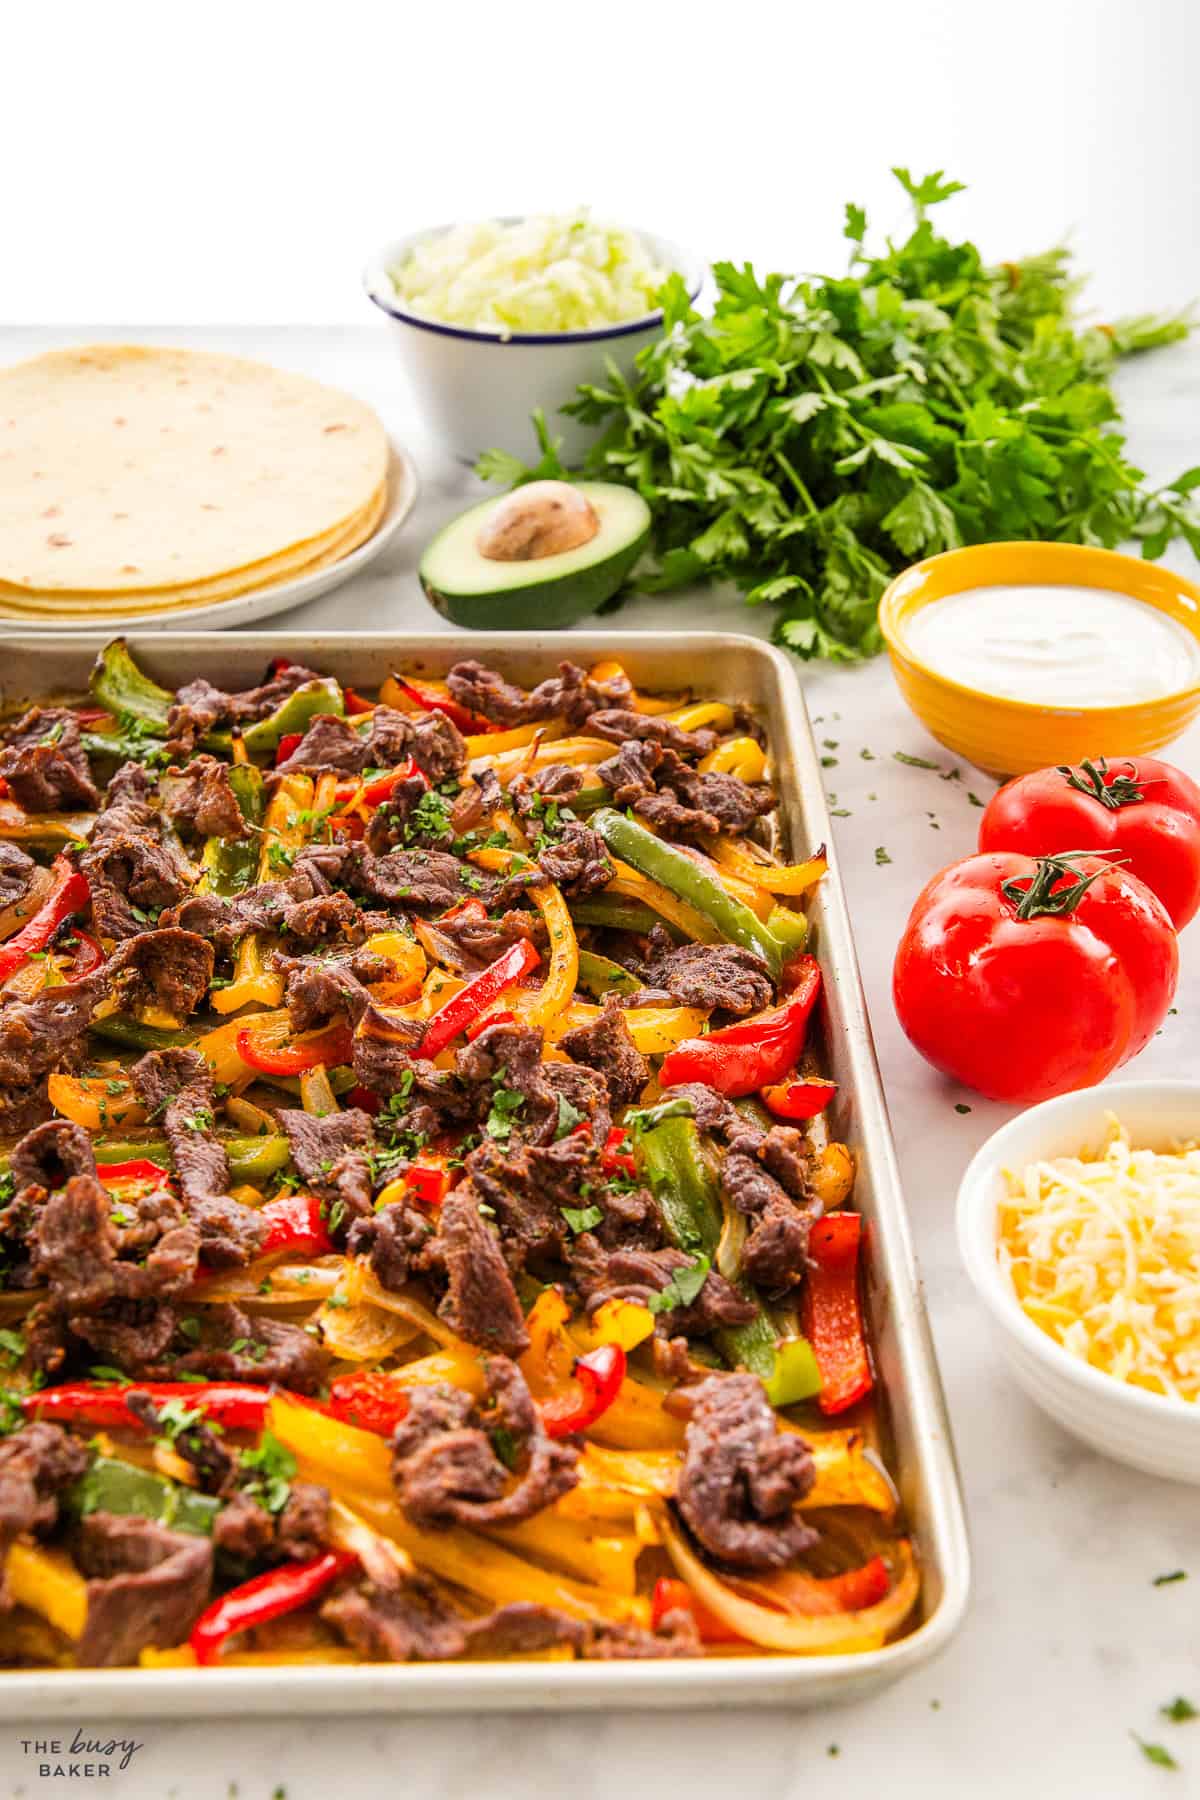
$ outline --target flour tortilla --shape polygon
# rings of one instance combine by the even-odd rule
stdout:
[[[372,535],[386,508],[388,491],[385,483],[364,510],[344,526],[283,555],[209,582],[150,592],[130,590],[122,594],[104,593],[38,593],[0,583],[0,617],[129,616],[154,613],[219,601],[305,575],[342,558]]]
[[[266,563],[333,537],[367,515],[385,483],[389,447],[382,426],[370,408],[338,391],[252,361],[206,352],[103,345],[45,355],[0,372],[0,581],[8,592],[62,596],[132,594],[169,599],[243,573],[257,586]]]

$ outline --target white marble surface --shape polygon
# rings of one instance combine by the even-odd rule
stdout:
[[[299,1719],[129,1727],[143,1744],[127,1771],[93,1787],[126,1800],[222,1800],[236,1791],[242,1800],[323,1800],[334,1792],[424,1800],[504,1800],[567,1789],[578,1799],[683,1800],[736,1791],[763,1800],[860,1800],[866,1796],[1120,1800],[1200,1792],[1200,1722],[1172,1726],[1156,1710],[1181,1692],[1200,1705],[1200,1531],[1196,1491],[1144,1477],[1098,1458],[1044,1420],[1005,1377],[957,1259],[951,1222],[955,1190],[967,1158],[1007,1111],[948,1087],[911,1052],[893,1017],[889,994],[891,954],[913,895],[938,865],[972,850],[979,815],[967,795],[987,796],[991,783],[964,767],[960,781],[895,762],[897,749],[953,766],[900,703],[883,661],[858,669],[796,668],[831,759],[827,782],[840,813],[835,829],[966,1488],[974,1553],[974,1595],[966,1627],[937,1667],[869,1701],[828,1712],[368,1720]],[[413,429],[383,334],[337,330],[147,331],[130,335],[242,350],[339,382],[372,400],[415,452],[427,487],[410,524],[382,562],[354,584],[278,621],[285,626],[320,629],[436,629],[412,573],[422,544],[470,488],[467,477],[437,459]],[[1129,370],[1124,382],[1135,450],[1158,475],[1195,463],[1200,351],[1177,349]],[[1196,1068],[1200,1049],[1200,936],[1185,940],[1178,1011],[1136,1066],[1141,1076]],[[613,625],[764,630],[768,620],[733,600],[691,596],[629,603]],[[0,1792],[45,1800],[90,1790],[89,1783],[42,1780],[20,1741],[29,1728],[0,1729]],[[0,341],[4,361],[83,334],[10,331]],[[1166,1743],[1182,1765],[1178,1774],[1149,1766],[1129,1733]],[[1200,775],[1200,729],[1173,751],[1192,775]],[[1192,1579],[1156,1589],[1153,1576],[1183,1566]]]

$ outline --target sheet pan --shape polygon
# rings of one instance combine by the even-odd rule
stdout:
[[[923,1578],[918,1624],[903,1639],[858,1656],[575,1664],[512,1663],[172,1671],[61,1671],[0,1673],[0,1717],[72,1719],[202,1715],[550,1710],[828,1704],[861,1696],[927,1664],[943,1650],[964,1617],[969,1587],[969,1556],[959,1478],[904,1205],[900,1177],[836,858],[813,903],[814,945],[826,979],[822,1024],[827,1065],[840,1090],[830,1128],[853,1147],[858,1167],[855,1201],[867,1221],[866,1303],[881,1392],[880,1422],[888,1461],[920,1556]],[[438,677],[458,658],[475,655],[527,686],[553,671],[563,655],[584,662],[618,656],[638,685],[751,705],[768,727],[778,789],[783,849],[798,857],[831,836],[821,773],[795,665],[780,652],[748,636],[712,633],[461,634],[303,633],[274,632],[130,634],[134,655],[168,687],[202,674],[231,688],[254,684],[273,655],[304,660],[360,687],[378,684],[394,666]],[[69,639],[6,632],[0,640],[0,701],[6,712],[28,700],[80,689],[107,633]]]

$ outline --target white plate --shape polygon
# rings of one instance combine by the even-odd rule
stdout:
[[[0,620],[0,633],[66,634],[95,631],[101,624],[105,630],[169,631],[183,626],[204,624],[214,628],[228,628],[260,620],[307,602],[344,583],[375,559],[395,537],[414,507],[419,488],[417,473],[409,454],[391,437],[385,510],[372,536],[343,558],[315,571],[224,600],[181,607],[166,614],[107,617],[100,621],[79,614],[64,620]]]

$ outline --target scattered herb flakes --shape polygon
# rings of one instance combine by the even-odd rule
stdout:
[[[1160,1707],[1159,1711],[1162,1716],[1174,1723],[1183,1723],[1200,1716],[1200,1711],[1190,1700],[1183,1696],[1178,1696],[1171,1702]]]
[[[252,1479],[244,1488],[272,1512],[278,1514],[286,1504],[290,1493],[290,1485],[297,1473],[297,1461],[288,1448],[267,1428],[262,1434],[258,1447],[241,1451],[239,1462],[242,1469],[250,1472]]]
[[[892,860],[886,848],[882,846],[877,846],[874,853],[876,865],[881,866],[890,864]]]
[[[1153,1578],[1152,1585],[1159,1587],[1187,1580],[1187,1572],[1181,1568],[1173,1571],[1160,1574]]]
[[[902,751],[897,750],[892,753],[893,759],[906,766],[941,773],[939,765],[923,757]]]
[[[851,809],[840,807],[830,807],[830,813],[831,817],[842,818],[847,818],[852,816]]]
[[[558,1096],[558,1113],[555,1131],[555,1141],[559,1141],[568,1135],[580,1124],[584,1122],[585,1114],[573,1105],[564,1093]]]
[[[972,1108],[969,1104],[962,1102],[957,1102],[954,1109],[960,1116],[972,1113]]]
[[[1130,1734],[1145,1759],[1156,1766],[1172,1770],[1178,1770],[1179,1765],[1173,1756],[1163,1745],[1145,1740],[1132,1730]]]
[[[832,1743],[828,1745],[826,1754],[833,1759],[840,1755],[840,1746],[836,1743]]]
[[[838,766],[838,758],[831,755],[826,755],[821,758],[821,766],[825,768],[829,768]]]
[[[867,761],[876,760],[874,754],[869,748],[864,746],[859,753],[861,759]]]
[[[972,806],[983,809],[985,802],[978,797],[973,791],[968,790],[967,795],[967,799]]]

